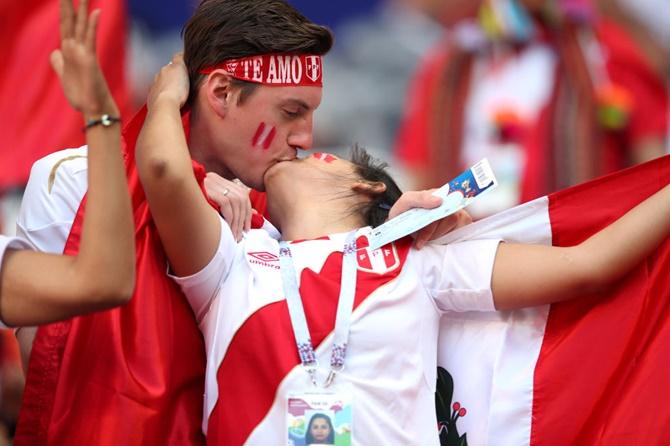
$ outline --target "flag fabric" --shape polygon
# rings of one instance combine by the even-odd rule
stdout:
[[[453,313],[443,318],[440,337],[439,360],[441,379],[437,398],[442,445],[512,445],[516,446],[670,444],[670,382],[667,378],[670,354],[670,239],[624,278],[605,292],[552,305],[508,312],[476,313]],[[446,236],[444,242],[498,236],[510,241],[571,246],[582,241],[670,182],[670,155],[660,159],[552,194],[475,223]]]
[[[4,117],[0,126],[0,195],[4,190],[25,185],[32,165],[38,159],[63,147],[78,147],[84,143],[83,124],[81,114],[70,107],[49,62],[49,54],[60,46],[59,17],[59,1],[24,0],[19,2],[9,1],[0,2],[0,15],[2,22],[0,29],[0,54],[5,62],[0,72],[0,114]],[[102,69],[123,117],[130,113],[130,97],[127,89],[125,73],[127,18],[125,1],[109,0],[91,0],[89,9],[102,8],[98,30],[97,51]]]
[[[134,161],[135,143],[146,113],[144,108],[124,130],[127,170],[136,228],[137,283],[134,295],[129,303],[121,307],[44,326],[39,329],[32,350],[21,412],[14,443],[18,445],[164,445],[204,445],[201,427],[204,386],[205,358],[204,343],[191,309],[178,287],[166,275],[167,262],[140,183]],[[78,248],[85,203],[85,197],[74,221],[65,249],[65,254],[75,254]],[[202,184],[204,169],[194,164],[197,178]]]

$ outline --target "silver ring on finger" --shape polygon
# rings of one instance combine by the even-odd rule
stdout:
[[[226,188],[222,191],[224,192],[222,193],[224,197],[227,196],[230,191],[228,188]]]

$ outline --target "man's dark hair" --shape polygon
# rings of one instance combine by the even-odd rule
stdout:
[[[402,194],[401,190],[387,171],[388,164],[375,158],[368,154],[366,150],[355,143],[351,150],[350,160],[355,166],[356,173],[361,179],[372,182],[382,182],[387,186],[384,192],[370,196],[370,201],[362,204],[356,211],[360,213],[363,217],[366,225],[374,227],[378,226],[384,222],[388,217],[389,210]]]
[[[184,58],[188,70],[190,83],[189,102],[193,101],[203,76],[199,73],[202,69],[213,66],[227,59],[274,53],[290,53],[324,55],[332,48],[333,38],[329,29],[312,22],[283,0],[203,0],[183,29],[184,43]],[[237,80],[236,85],[243,86],[242,97],[247,96],[254,90],[256,84]]]

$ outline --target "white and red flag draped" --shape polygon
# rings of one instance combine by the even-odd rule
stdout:
[[[670,244],[670,239],[607,292],[554,305],[503,313],[452,313],[442,320],[439,363],[449,373],[441,387],[443,444],[462,444],[446,441],[448,427],[452,441],[466,435],[468,446],[487,445],[543,446],[564,445],[670,444],[670,381],[667,376],[670,359]],[[670,155],[660,159],[547,196],[476,223],[448,236],[448,240],[502,236],[507,240],[568,246],[579,243],[670,182]]]

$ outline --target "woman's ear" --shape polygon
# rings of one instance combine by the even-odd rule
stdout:
[[[223,70],[215,70],[208,75],[203,84],[204,93],[207,103],[216,114],[222,118],[226,115],[236,96],[232,85],[232,77]]]
[[[386,184],[380,181],[370,181],[360,180],[353,183],[351,187],[354,192],[371,196],[378,195],[386,191]]]

